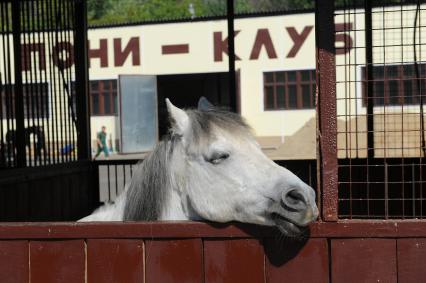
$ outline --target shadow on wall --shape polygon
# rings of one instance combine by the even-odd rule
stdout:
[[[279,230],[273,227],[249,225],[236,222],[232,224],[251,236],[259,240],[260,244],[263,246],[264,252],[270,264],[276,267],[280,267],[290,261],[298,255],[300,251],[304,248],[310,237],[310,229],[308,228],[302,236],[296,238],[284,236]],[[231,224],[227,223],[212,223],[207,224],[217,229],[225,228]]]

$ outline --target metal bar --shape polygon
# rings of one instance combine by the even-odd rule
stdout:
[[[32,128],[35,124],[35,113],[34,96],[37,95],[35,89],[37,89],[34,84],[34,79],[37,84],[37,74],[36,65],[32,66],[30,62],[30,67],[29,72],[26,72],[25,76],[26,76],[24,92],[24,96],[26,100],[27,106],[26,129],[27,135],[27,139],[29,150],[28,159],[29,166],[33,166],[36,165],[35,154],[33,157],[35,146],[35,139],[31,142],[31,138],[30,125]],[[35,30],[34,28],[35,14],[34,2],[26,1],[26,5],[27,9],[21,10],[27,13],[27,17],[26,21],[27,29],[24,33],[24,38],[28,39],[27,43],[28,43],[30,47],[33,42],[34,44],[34,34]],[[25,56],[28,54],[29,55],[28,59],[31,63],[31,53],[26,53]],[[29,52],[33,51],[31,47]]]
[[[119,195],[118,194],[118,166],[116,165],[114,166],[115,180],[115,196]]]
[[[12,77],[11,63],[10,56],[6,56],[7,54],[11,54],[10,49],[10,36],[7,36],[7,43],[6,41],[7,50],[4,54],[6,57],[5,62],[7,62],[7,72],[6,70],[7,77],[6,79],[8,83],[5,94],[6,96],[6,110],[7,128],[7,132],[14,131],[17,129],[14,126],[12,121],[15,114],[13,100],[13,92],[12,81],[11,77]],[[13,137],[8,145],[8,150],[7,148],[8,153],[9,161],[8,163],[10,167],[16,166],[17,162],[16,153],[16,141]],[[8,6],[5,10],[6,26],[6,30],[11,33],[13,37],[12,31],[13,27],[11,29],[9,20],[13,18],[9,13]],[[13,38],[12,39],[12,45],[13,43]],[[13,161],[10,159],[13,158]],[[7,4],[11,5],[10,3]]]
[[[17,167],[26,167],[26,160],[25,133],[24,108],[23,88],[22,81],[21,39],[21,32],[20,1],[12,1],[12,22],[13,38],[14,60],[14,91],[15,101],[16,135],[17,163],[16,161]]]
[[[90,146],[90,122],[89,111],[88,80],[87,32],[87,18],[84,16],[79,18],[78,22],[76,16],[74,18],[75,33],[74,31],[74,55],[77,60],[75,60],[75,86],[77,113],[77,137],[78,159],[83,160],[90,159],[91,155]],[[86,15],[86,1],[74,1],[75,9],[75,15],[82,15]]]
[[[56,92],[55,71],[54,66],[52,60],[49,60],[49,76],[50,86],[51,110],[52,108],[51,116],[52,114],[51,123],[51,129],[52,137],[51,144],[53,152],[53,163],[59,163],[58,152],[59,154],[59,149],[57,141],[58,139],[57,114],[57,97]],[[52,9],[53,1],[48,1],[45,3],[48,3],[47,8],[48,18],[51,19],[47,22],[49,23],[48,28],[49,31],[48,36],[48,48],[49,58],[51,58],[53,53],[53,36],[54,28],[52,24],[54,19]]]
[[[405,94],[405,87],[403,82],[400,87],[401,88],[402,86],[402,91],[400,92],[400,96],[402,96],[401,101],[401,158],[402,156],[401,163],[401,179],[404,183],[405,179],[404,160],[404,109],[405,97],[404,92]],[[401,2],[400,9],[400,22],[399,24],[401,28],[400,31],[400,36],[401,50],[400,59],[403,63],[404,61],[404,39],[403,34],[404,36],[403,29],[404,24],[403,17],[403,6]],[[403,197],[402,204],[402,218],[405,219],[405,184],[403,183],[401,188],[402,190],[402,199]],[[401,72],[400,78],[403,78],[404,76],[403,72]],[[416,211],[413,211],[414,213],[411,215],[414,216]],[[415,206],[415,201],[413,204],[413,209]]]
[[[336,108],[336,88],[335,55],[334,20],[333,16],[334,8],[334,0],[317,0],[316,5],[315,21],[316,27],[316,53],[317,75],[317,103],[316,108],[318,117],[317,122],[318,129],[317,140],[319,144],[317,148],[318,152],[318,181],[319,187],[318,192],[321,197],[322,215],[323,220],[328,221],[336,221],[338,216],[338,184],[337,173],[338,169],[337,164],[337,131]]]
[[[372,4],[370,0],[364,0],[365,18],[365,23],[364,21],[365,29],[365,49],[366,71],[367,98],[366,100],[367,108],[367,155],[369,159],[374,158],[374,118],[373,113],[374,105],[373,72],[373,55],[372,28]]]
[[[412,168],[411,173],[412,183],[411,187],[412,191],[412,217],[415,217],[416,215],[416,211],[415,192],[416,191],[415,188],[416,187],[415,184],[415,167],[413,163],[411,167]]]
[[[124,190],[126,183],[126,170],[127,172],[126,167],[126,165],[124,164],[122,165],[123,171],[123,190]]]
[[[107,165],[107,175],[108,191],[108,201],[111,201],[112,197],[111,199],[111,184],[110,169],[110,165]]]
[[[66,89],[67,85],[65,79],[64,68],[65,66],[58,61],[58,82],[60,86],[60,90],[62,115],[61,129],[62,133],[62,148],[66,148],[70,150],[68,142],[69,142],[68,130],[69,128],[68,104],[67,91]],[[57,41],[56,39],[57,49],[64,41],[64,35],[66,27],[64,21],[64,16],[67,12],[63,5],[66,0],[59,0],[57,14],[57,34],[56,32]],[[66,154],[63,154],[65,162],[70,162],[70,153],[67,149]]]
[[[76,138],[75,134],[76,126],[76,119],[77,119],[75,111],[75,97],[72,92],[73,79],[73,75],[74,65],[70,63],[70,67],[68,69],[68,87],[69,111],[71,111],[72,126],[71,129],[71,136],[73,148],[76,148]],[[74,1],[67,1],[68,5],[67,21],[66,21],[68,29],[67,30],[67,42],[71,42],[74,27],[73,23],[75,19],[74,18],[74,14],[75,8]],[[76,62],[74,52],[72,52],[72,59],[71,57],[72,62]],[[73,154],[73,158],[74,162],[77,159],[75,154]]]
[[[7,167],[6,160],[6,152],[5,148],[6,144],[4,140],[4,131],[3,120],[7,118],[3,112],[4,105],[6,101],[5,98],[5,85],[6,79],[3,79],[3,75],[4,74],[0,73],[0,121],[1,119],[0,126],[0,167]],[[3,35],[1,38],[3,40],[0,42],[3,53],[3,60],[1,68],[5,71],[2,72],[5,73],[7,69],[6,68],[6,62],[4,59],[6,52],[5,39],[8,35],[7,29],[5,32],[5,25],[4,20],[7,19],[4,15],[3,11],[7,8],[7,3],[0,2],[0,28]]]
[[[229,76],[229,91],[230,103],[231,109],[237,109],[236,94],[237,96],[236,87],[236,82],[235,61],[234,26],[234,20],[235,16],[234,11],[234,0],[227,0],[227,12],[228,46],[228,64],[229,68],[228,72]]]
[[[58,101],[57,115],[56,117],[58,129],[57,130],[60,135],[58,135],[58,142],[60,150],[60,159],[62,163],[66,162],[66,153],[64,141],[64,137],[66,140],[66,136],[64,134],[66,126],[66,122],[64,110],[63,92],[61,86],[61,68],[60,64],[57,64],[56,69],[55,83],[56,87],[56,97]],[[55,25],[54,32],[54,41],[55,47],[59,47],[59,40],[60,40],[59,36],[61,29],[61,16],[60,3],[57,2],[61,0],[54,0],[54,16],[55,22],[54,27]],[[56,52],[54,48],[53,50],[54,54]]]
[[[50,163],[46,152],[46,148],[49,153],[49,142],[48,142],[46,146],[46,136],[47,134],[47,141],[49,141],[50,134],[48,130],[46,134],[46,124],[48,123],[48,113],[45,113],[45,110],[48,111],[48,109],[44,109],[45,103],[49,101],[45,95],[48,93],[46,88],[48,80],[47,75],[46,66],[40,74],[40,80],[42,84],[42,92],[40,98],[41,111],[40,112],[42,124],[42,142],[40,152],[43,150],[43,160],[42,164],[46,165]],[[45,52],[45,46],[46,42],[45,37],[45,19],[38,21],[38,29],[39,31],[38,42],[43,42],[42,51]],[[44,0],[38,10],[42,17],[46,17],[45,2]],[[40,160],[42,158],[41,154],[40,156]]]

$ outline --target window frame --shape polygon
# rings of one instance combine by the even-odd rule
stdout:
[[[272,111],[295,110],[314,110],[315,108],[316,75],[315,69],[299,69],[297,70],[288,70],[266,71],[262,73],[263,79],[263,93],[264,111]],[[309,86],[311,93],[309,103],[307,108],[304,104],[303,86]],[[296,107],[290,106],[290,88],[294,86],[296,90]],[[280,101],[284,101],[284,105],[278,105],[278,87],[284,87],[284,98]],[[268,98],[268,89],[272,88],[273,107],[269,107]],[[302,72],[308,72],[309,76],[309,80],[302,80]],[[290,81],[289,77],[290,73],[295,73],[295,79]],[[283,80],[276,80],[279,74],[283,74]],[[267,78],[268,75],[272,75],[272,79],[270,82]]]
[[[385,65],[373,65],[373,103],[374,107],[390,107],[413,106],[420,106],[419,95],[420,94],[412,95],[410,97],[411,102],[407,102],[405,91],[406,86],[406,82],[410,82],[412,90],[417,88],[415,73],[415,64],[389,64]],[[367,91],[366,66],[361,66],[361,93],[362,107],[367,107]],[[423,92],[426,88],[426,78],[421,76],[426,74],[426,64],[418,64],[419,66],[421,84],[423,84]],[[397,82],[397,87],[396,96],[391,95],[389,84]],[[396,67],[397,75],[389,77],[387,74],[387,68],[391,68]],[[383,84],[383,95],[381,92],[379,97],[376,94],[377,85]],[[412,67],[412,75],[407,77],[404,71],[408,66]],[[382,68],[382,74],[377,77],[375,76],[375,68]],[[399,101],[396,103],[391,103],[392,96]],[[425,104],[426,100],[422,103]]]
[[[118,79],[104,79],[102,80],[90,80],[89,83],[90,110],[90,116],[118,116]],[[94,98],[95,94],[98,98],[97,112],[95,114],[94,103]],[[109,103],[109,111],[105,109],[106,104],[105,101],[105,97],[108,97]],[[92,88],[92,84],[97,83],[97,88]]]

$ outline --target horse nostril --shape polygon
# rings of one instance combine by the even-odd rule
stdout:
[[[297,210],[301,210],[306,209],[306,204],[307,206],[306,200],[302,193],[299,191],[295,189],[293,189],[286,193],[283,198],[283,202],[285,206],[291,209]]]

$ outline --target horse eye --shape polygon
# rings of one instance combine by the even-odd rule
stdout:
[[[222,161],[227,159],[228,157],[229,159],[229,154],[227,153],[214,153],[209,159],[208,157],[208,162],[212,163],[213,164],[218,164],[222,162]]]

